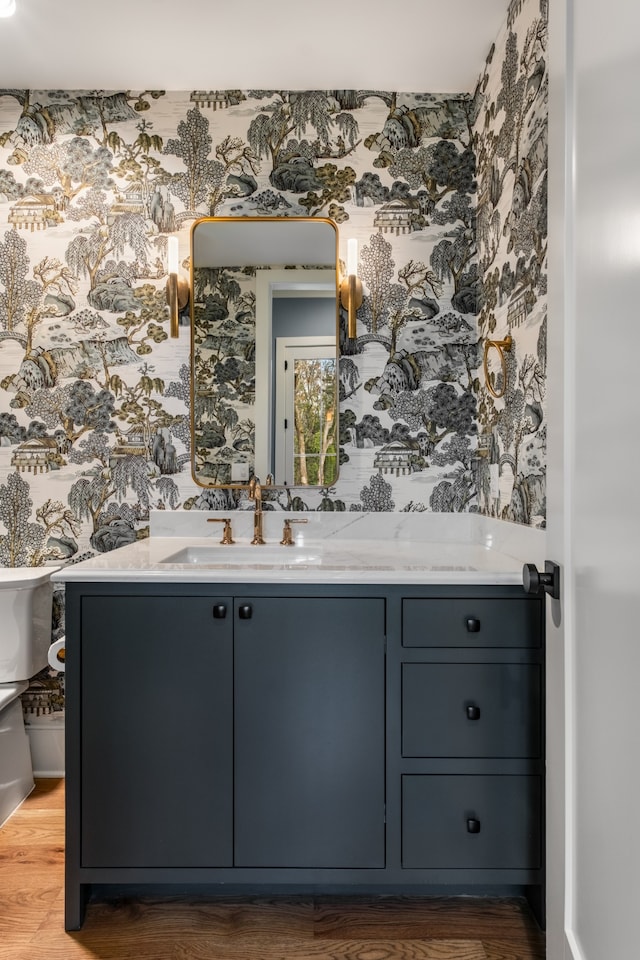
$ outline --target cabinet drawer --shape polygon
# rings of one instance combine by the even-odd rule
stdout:
[[[405,868],[537,869],[541,864],[541,779],[534,776],[408,775],[402,778],[402,863]]]
[[[541,755],[540,703],[541,697],[541,667],[535,664],[476,664],[413,663],[402,665],[402,752],[404,757],[535,758]]]
[[[540,604],[538,600],[516,599],[439,598],[435,599],[403,599],[402,644],[406,647],[539,647],[541,642],[541,621]]]

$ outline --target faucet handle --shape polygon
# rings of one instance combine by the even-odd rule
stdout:
[[[283,535],[280,544],[284,546],[293,546],[294,542],[291,528],[291,524],[296,523],[307,523],[308,519],[294,519],[288,518],[284,520]]]
[[[220,543],[226,545],[234,544],[235,542],[233,538],[230,518],[207,518],[207,522],[217,522],[224,523],[223,535]]]
[[[248,483],[248,498],[251,500],[255,500],[261,498],[261,487],[262,487],[260,479],[254,474],[251,477]]]

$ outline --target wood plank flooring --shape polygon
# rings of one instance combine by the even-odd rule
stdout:
[[[211,900],[149,899],[90,904],[83,930],[68,934],[63,929],[64,780],[39,780],[35,791],[0,830],[0,960],[76,960],[80,958],[107,960],[545,960],[544,939],[525,902],[517,899],[369,898],[348,899],[313,897],[272,900],[261,898]]]

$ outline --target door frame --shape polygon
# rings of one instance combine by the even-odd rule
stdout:
[[[574,111],[572,75],[572,0],[553,0],[549,9],[549,186],[548,306],[549,314],[547,384],[548,433],[547,462],[547,557],[559,563],[561,570],[561,600],[547,599],[546,648],[546,834],[547,960],[560,960],[579,955],[572,952],[571,909],[571,829],[570,818],[573,778],[571,769],[573,645],[573,601],[570,504],[571,476],[570,425],[574,416],[571,408],[574,376],[571,331],[575,316],[573,278],[568,276],[568,265],[573,263],[573,191]]]

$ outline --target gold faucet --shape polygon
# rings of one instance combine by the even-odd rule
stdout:
[[[251,542],[252,545],[262,545],[266,543],[263,537],[263,522],[262,493],[263,487],[257,477],[254,474],[249,481],[249,499],[253,500],[255,505],[254,512],[254,536]],[[273,484],[273,478],[270,473],[266,479],[264,486],[267,487]]]

